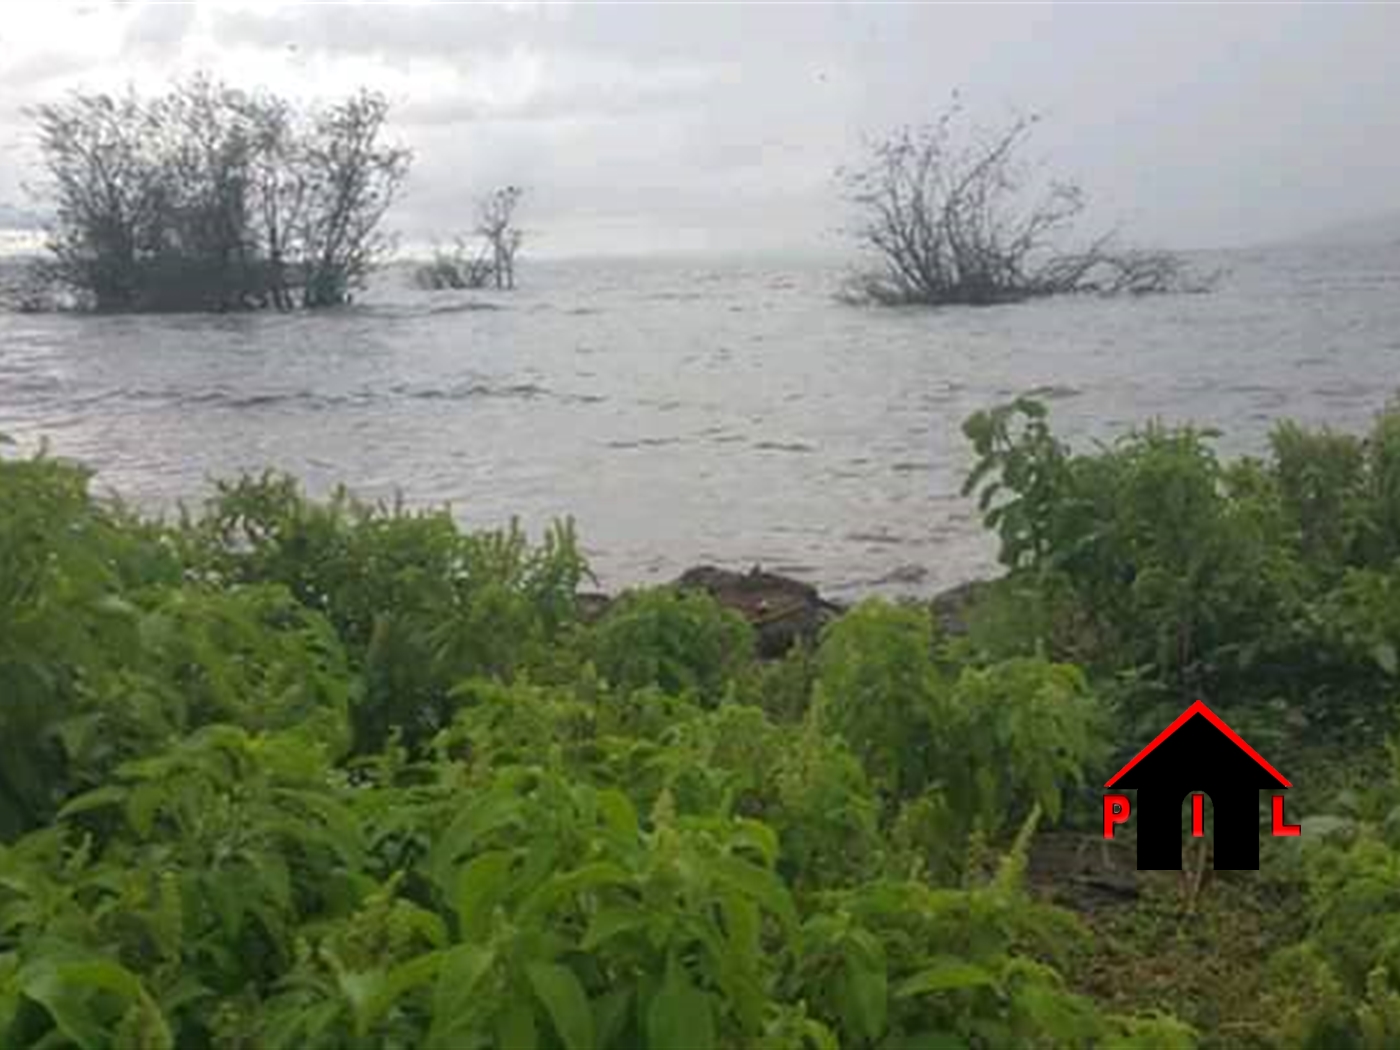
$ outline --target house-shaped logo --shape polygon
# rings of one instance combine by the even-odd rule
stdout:
[[[1106,788],[1137,789],[1137,869],[1182,869],[1182,801],[1192,793],[1192,835],[1204,836],[1204,796],[1210,797],[1214,818],[1214,867],[1218,870],[1257,870],[1259,866],[1259,790],[1292,787],[1289,781],[1215,714],[1198,700],[1107,781]],[[1104,797],[1104,836],[1112,839],[1114,826],[1127,820],[1131,812],[1128,796],[1112,793]],[[1283,795],[1275,794],[1272,799],[1273,835],[1299,835],[1301,826],[1284,824]]]

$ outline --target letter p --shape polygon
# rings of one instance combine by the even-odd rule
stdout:
[[[1116,794],[1104,795],[1103,804],[1103,834],[1106,839],[1112,839],[1114,826],[1127,821],[1130,814],[1130,804],[1127,796]]]

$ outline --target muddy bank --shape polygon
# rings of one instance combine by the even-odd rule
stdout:
[[[822,628],[842,614],[849,606],[823,597],[813,585],[755,567],[747,572],[738,572],[704,564],[687,570],[669,584],[681,590],[704,590],[721,605],[742,615],[755,630],[758,654],[764,658],[777,658],[798,642],[814,643]],[[956,635],[966,632],[966,612],[985,590],[990,581],[978,580],[965,582],[940,593],[928,601],[929,608],[945,632]],[[579,596],[586,618],[602,616],[612,602],[612,596],[592,593]]]

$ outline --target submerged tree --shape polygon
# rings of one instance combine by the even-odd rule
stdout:
[[[521,188],[513,185],[496,190],[479,204],[479,217],[476,232],[486,239],[491,248],[496,288],[514,288],[514,261],[522,240],[522,233],[514,223],[514,212],[524,192]]]
[[[871,145],[865,163],[844,173],[848,195],[861,217],[854,236],[876,259],[878,267],[857,277],[855,296],[880,303],[956,304],[985,305],[1080,291],[1148,293],[1186,288],[1184,263],[1171,253],[1115,250],[1111,233],[1101,235],[1074,249],[1064,245],[1085,208],[1085,195],[1077,184],[1059,181],[1038,182],[1022,155],[1039,118],[1021,115],[995,131],[965,130],[957,99],[930,126],[906,129]]]
[[[141,133],[149,127],[148,115],[134,96],[119,99],[104,95],[77,95],[65,104],[39,106],[35,112],[49,182],[48,189],[56,203],[55,226],[49,245],[53,256],[49,272],[60,282],[90,294],[99,309],[109,309],[133,301],[138,295],[138,258],[151,250],[156,212],[161,208],[162,180],[151,139]]]
[[[377,228],[407,174],[411,156],[406,149],[380,146],[378,142],[388,114],[388,101],[376,94],[364,91],[317,115],[304,148],[308,203],[303,213],[301,247],[306,259],[304,306],[319,306],[344,302],[350,287],[360,284],[375,259],[389,244]]]
[[[488,243],[471,243],[465,236],[457,235],[451,246],[435,245],[432,259],[414,270],[414,281],[419,287],[430,290],[459,290],[484,288],[492,282],[494,270]]]
[[[432,290],[453,289],[478,289],[493,285],[498,289],[513,289],[515,284],[515,261],[524,236],[514,221],[514,214],[524,191],[515,185],[496,190],[478,202],[478,221],[473,231],[476,241],[458,234],[450,248],[436,247],[431,261],[419,267],[414,274],[414,280],[420,287]]]
[[[382,97],[364,91],[325,108],[301,112],[281,97],[237,91],[200,75],[152,98],[81,93],[33,110],[56,221],[50,237],[49,274],[102,310],[163,310],[316,307],[345,302],[387,244],[378,226],[403,183],[411,159],[407,150],[381,142],[389,105]]]

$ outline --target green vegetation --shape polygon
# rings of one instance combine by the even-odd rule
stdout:
[[[1400,697],[1400,414],[1385,414],[1365,438],[1280,426],[1266,459],[1220,462],[1206,432],[1153,426],[1089,454],[1056,440],[1040,404],[1023,401],[975,416],[965,428],[981,460],[971,479],[1008,568],[951,634],[923,607],[866,601],[830,625],[815,648],[760,662],[747,623],[703,596],[658,588],[626,594],[597,619],[582,617],[576,595],[588,572],[567,522],[533,543],[516,528],[464,535],[446,513],[308,499],[284,476],[242,477],[175,523],[154,523],[90,496],[82,469],[45,457],[0,460],[0,1046],[22,1048],[686,1047],[1383,1046],[1400,1037],[1400,755],[1387,747]],[[1137,878],[1126,894],[1091,901],[1063,855],[1100,854],[1098,787],[1124,757],[1200,696],[1300,784],[1289,804],[1303,839],[1266,840],[1262,872]]]

